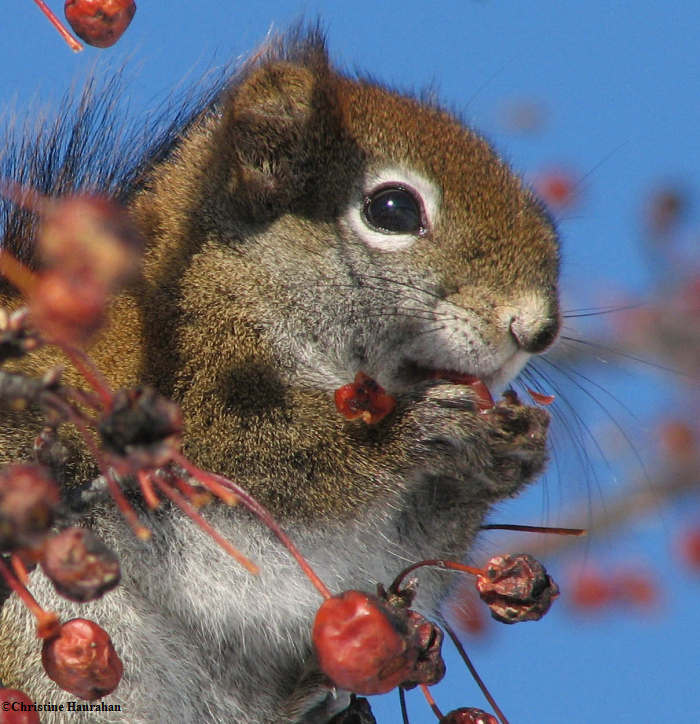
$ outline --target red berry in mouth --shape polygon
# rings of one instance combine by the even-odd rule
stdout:
[[[134,0],[66,0],[64,10],[66,18],[77,35],[87,43],[96,47],[106,48],[112,46],[122,35],[130,23],[136,11],[136,5]]]
[[[83,699],[92,700],[102,698],[116,689],[123,672],[123,665],[117,654],[107,633],[95,623],[86,619],[76,618],[63,624],[58,635],[45,641],[42,650],[42,662],[48,676],[63,689]]]
[[[395,408],[396,400],[390,395],[376,382],[366,374],[358,372],[353,383],[343,386],[335,391],[335,402],[337,410],[345,417],[350,420],[356,419],[361,417],[366,424],[375,424],[384,418]]]
[[[485,383],[476,376],[451,370],[439,369],[430,373],[429,378],[446,380],[455,384],[467,386],[473,390],[477,398],[477,405],[480,411],[484,411],[494,407],[494,402],[489,390]]]

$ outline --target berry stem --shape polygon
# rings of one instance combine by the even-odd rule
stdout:
[[[199,514],[193,506],[179,492],[162,481],[156,476],[150,476],[151,480],[161,492],[165,495],[189,517],[221,547],[251,573],[256,575],[259,574],[259,567],[242,554]]]
[[[424,684],[420,684],[420,687],[423,694],[432,710],[441,722],[444,716],[439,708],[436,703],[428,687]]]
[[[209,491],[229,505],[234,505],[238,503],[239,499],[238,495],[234,494],[230,488],[224,485],[211,474],[201,470],[195,466],[184,456],[180,452],[175,452],[172,457],[173,461],[182,467],[195,478]]]
[[[153,488],[153,478],[144,470],[139,470],[137,473],[137,478],[145,501],[149,508],[154,509],[160,506],[160,501]]]
[[[75,426],[97,463],[101,474],[105,480],[112,495],[119,509],[136,536],[143,541],[151,538],[151,531],[140,522],[134,509],[124,495],[118,482],[114,479],[113,474],[94,440],[91,435],[81,413],[73,409],[71,405],[64,401],[57,395],[51,395],[49,399],[52,405],[61,411],[68,421]]]
[[[27,569],[20,555],[13,553],[10,559],[10,563],[13,571],[16,577],[23,586],[26,586],[28,582],[29,576]]]
[[[405,691],[402,686],[398,687],[399,700],[402,717],[403,724],[410,724],[409,720],[406,702]]]
[[[414,563],[400,572],[392,583],[388,590],[392,593],[397,594],[400,586],[405,577],[415,570],[421,567],[427,566],[439,568],[447,570],[453,570],[468,573],[475,576],[484,575],[484,571],[478,568],[452,561],[440,559],[430,559]]]
[[[578,536],[584,536],[588,533],[586,529],[576,528],[553,527],[512,524],[486,524],[479,527],[482,530],[502,530],[526,532],[540,533],[561,535]]]
[[[452,628],[444,621],[442,627],[447,632],[462,658],[470,673],[499,719],[502,724],[509,724],[508,721],[479,675],[466,652],[461,642]]]
[[[41,638],[47,638],[53,635],[56,631],[58,624],[58,619],[55,613],[44,610],[38,603],[29,591],[15,576],[1,556],[0,559],[0,573],[5,580],[7,584],[17,595],[37,619],[37,631]]]
[[[328,599],[332,597],[328,588],[314,571],[289,537],[283,530],[268,510],[240,486],[225,477],[199,469],[180,453],[173,454],[173,460],[212,492],[216,494],[215,488],[212,483],[217,487],[222,486],[234,494],[246,508],[258,517],[280,541],[294,558],[302,570],[324,599]]]
[[[110,411],[112,407],[114,398],[113,393],[105,378],[92,361],[85,351],[80,348],[64,342],[56,341],[50,341],[60,348],[76,369],[98,395],[106,412]]]
[[[151,531],[141,523],[136,512],[126,498],[119,484],[114,478],[111,470],[103,470],[102,474],[106,481],[112,496],[117,504],[120,511],[127,521],[136,536],[141,540],[149,540],[152,535]]]
[[[211,502],[213,496],[209,491],[199,487],[195,487],[191,485],[181,477],[177,475],[171,474],[171,479],[168,481],[173,484],[190,502],[195,508],[199,508]]]
[[[71,49],[75,52],[81,52],[85,47],[78,41],[71,34],[56,15],[50,9],[43,0],[33,0],[56,29]]]

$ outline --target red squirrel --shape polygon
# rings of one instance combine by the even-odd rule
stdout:
[[[337,591],[388,582],[408,561],[463,556],[493,503],[516,494],[546,465],[547,412],[508,400],[497,403],[498,414],[482,414],[474,390],[455,381],[468,374],[496,392],[555,340],[559,327],[557,234],[543,206],[480,136],[443,108],[339,72],[330,63],[322,36],[312,29],[269,44],[237,73],[215,99],[137,169],[126,173],[118,194],[146,241],[142,280],[114,298],[106,328],[89,350],[115,389],[144,382],[176,401],[185,415],[184,452],[199,466],[236,479],[275,514],[328,585]],[[32,591],[63,617],[88,616],[107,628],[126,667],[121,685],[102,701],[122,710],[100,713],[101,721],[328,722],[349,704],[349,694],[335,689],[316,672],[309,628],[320,598],[267,529],[239,507],[211,506],[208,519],[262,565],[258,578],[246,573],[176,508],[142,513],[152,520],[153,541],[137,540],[110,499],[97,497],[87,521],[120,556],[123,583],[98,601],[78,606],[57,596],[39,569],[31,575]],[[29,614],[13,595],[4,604],[0,621],[0,679],[41,702],[73,699],[44,675]],[[376,424],[345,420],[334,407],[333,393],[362,371],[395,397],[396,409]],[[7,464],[27,455],[39,423],[34,411],[2,410],[0,460]],[[95,470],[85,450],[66,439],[73,456],[66,468],[66,486],[85,482]],[[415,605],[428,613],[440,598],[443,581],[425,573]],[[55,361],[44,349],[21,361],[23,371],[39,372]],[[3,306],[18,306],[9,289],[0,300]],[[45,722],[61,721],[61,715],[46,713]],[[89,713],[75,715],[75,722],[92,720]]]

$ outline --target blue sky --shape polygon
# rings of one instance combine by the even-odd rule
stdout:
[[[504,0],[381,3],[281,2],[141,2],[132,27],[114,49],[71,54],[30,0],[4,8],[0,42],[0,107],[23,115],[30,103],[53,103],[97,62],[101,73],[128,61],[130,104],[137,117],[193,72],[251,51],[272,25],[282,29],[298,17],[321,18],[327,28],[331,54],[344,68],[368,70],[375,77],[402,89],[437,88],[443,101],[484,132],[511,163],[528,177],[549,164],[567,164],[584,180],[582,202],[559,222],[563,241],[563,291],[569,307],[603,306],[621,291],[645,295],[653,272],[640,251],[640,211],[644,195],[658,182],[679,180],[698,198],[700,194],[700,49],[700,7],[692,0],[664,3],[642,0],[636,2]],[[695,613],[700,602],[700,583],[679,570],[669,554],[677,524],[691,514],[677,506],[648,517],[630,530],[589,542],[588,556],[613,561],[632,559],[644,561],[675,583],[657,615],[604,616],[595,622],[573,617],[559,601],[542,622],[497,630],[487,641],[466,642],[474,660],[513,724],[689,721],[700,720],[699,656],[700,630]],[[572,457],[563,444],[560,476],[552,472],[516,506],[501,511],[498,518],[555,524],[579,499],[609,500],[628,473],[627,461],[635,457],[629,446],[610,450],[602,439],[610,464],[600,464],[589,442],[595,476],[568,459]],[[631,438],[645,465],[653,466],[649,451],[654,429],[647,419],[677,403],[674,378],[639,364],[621,365],[605,354],[601,364],[585,371],[620,401],[601,400]],[[546,128],[536,136],[520,136],[503,130],[499,114],[505,102],[520,98],[539,100],[548,110]],[[486,706],[461,665],[448,652],[448,676],[434,693],[444,711],[460,705]],[[573,396],[593,433],[611,429],[592,402]],[[391,694],[376,703],[375,712],[381,724],[400,722],[397,697]],[[413,724],[436,721],[416,693],[408,694]],[[632,475],[643,475],[641,463],[632,462]],[[604,393],[593,387],[590,392],[600,400]],[[555,577],[560,562],[551,562]],[[700,519],[697,500],[693,514]],[[62,2],[49,2],[58,11]]]

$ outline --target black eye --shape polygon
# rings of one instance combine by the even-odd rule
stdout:
[[[372,227],[378,231],[391,234],[402,234],[423,235],[425,231],[421,203],[414,193],[402,187],[384,187],[377,190],[365,197],[363,211],[365,221]]]

